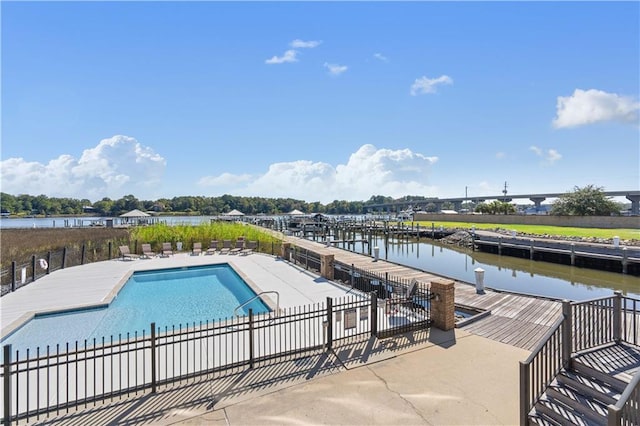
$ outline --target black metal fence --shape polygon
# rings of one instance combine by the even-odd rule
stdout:
[[[413,319],[406,313],[386,311],[378,302],[376,293],[357,293],[338,299],[327,298],[326,302],[285,309],[278,313],[274,312],[256,315],[251,310],[247,316],[223,319],[213,322],[158,328],[152,323],[149,332],[113,336],[96,340],[62,344],[51,347],[12,351],[11,345],[4,345],[2,365],[2,411],[4,424],[23,419],[40,419],[99,402],[142,393],[155,392],[159,386],[199,378],[211,379],[269,363],[276,363],[286,359],[307,356],[310,352],[331,350],[334,344],[349,339],[356,340],[399,333],[412,328],[429,326],[428,309]]]
[[[416,328],[428,326],[431,322],[430,313],[430,302],[431,298],[430,287],[425,283],[412,279],[391,276],[387,273],[383,273],[357,268],[353,264],[349,265],[334,260],[333,279],[351,288],[368,294],[372,293],[376,295],[376,302],[381,299],[384,316],[377,316],[377,322],[387,321],[378,325],[380,332],[384,331],[388,335],[409,331]],[[291,261],[310,270],[320,272],[321,259],[319,254],[305,248],[292,246],[291,255]],[[354,308],[358,313],[357,318],[362,314],[357,306],[352,306],[348,313],[350,322],[354,316]]]
[[[290,260],[294,263],[305,267],[305,269],[313,271],[319,273],[321,263],[320,256],[316,253],[307,249],[296,246],[292,246],[291,259],[285,259]]]
[[[111,241],[98,243],[90,242],[75,247],[65,247],[59,250],[34,253],[28,261],[12,261],[8,268],[3,268],[0,272],[0,295],[3,296],[33,282],[42,277],[57,270],[99,261],[110,260],[119,255],[117,243]]]
[[[141,244],[137,240],[130,243],[119,241],[97,242],[89,242],[75,247],[65,247],[60,250],[34,253],[27,262],[12,261],[9,267],[0,270],[0,297],[27,285],[48,274],[57,270],[89,263],[114,259],[120,256],[119,245],[128,245],[132,253],[141,253]],[[268,243],[258,241],[255,251],[272,254],[281,253],[281,242],[272,241]],[[191,250],[193,242],[189,245],[185,246],[185,250]],[[154,246],[160,246],[160,242],[150,242]]]

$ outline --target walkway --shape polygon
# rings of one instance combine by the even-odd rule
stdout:
[[[500,292],[485,288],[485,294],[477,294],[475,286],[465,282],[455,281],[455,296],[456,304],[491,312],[491,314],[463,327],[468,332],[531,351],[560,315],[562,310],[561,302],[540,297],[527,296],[506,292]],[[379,259],[375,263],[371,257],[334,247],[328,247],[324,244],[296,237],[286,237],[289,243],[322,254],[333,254],[335,260],[348,265],[352,264],[358,268],[382,274],[386,272],[391,276],[427,282],[440,277],[433,274]]]

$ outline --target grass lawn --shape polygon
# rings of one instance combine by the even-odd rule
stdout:
[[[613,229],[591,228],[564,227],[556,226],[513,224],[481,224],[470,222],[441,222],[421,221],[412,223],[418,224],[422,227],[430,228],[433,222],[435,227],[454,228],[464,228],[471,229],[474,225],[476,229],[491,229],[489,230],[502,229],[513,230],[519,233],[542,235],[548,235],[564,237],[582,237],[587,238],[592,237],[597,238],[610,239],[616,236],[623,240],[640,240],[640,229]],[[404,222],[409,225],[412,222]]]

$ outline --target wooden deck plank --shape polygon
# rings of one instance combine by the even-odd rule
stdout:
[[[491,311],[491,315],[466,325],[464,329],[468,332],[508,344],[530,350],[534,347],[560,315],[562,306],[560,302],[544,298],[488,289],[482,294],[477,294],[475,284],[455,281],[455,303],[477,309]],[[318,253],[333,254],[336,261],[381,276],[388,274],[389,278],[410,282],[415,279],[426,284],[440,276],[380,259],[374,262],[370,256],[352,252],[336,247],[328,247],[324,244],[295,238],[291,242],[296,245]]]

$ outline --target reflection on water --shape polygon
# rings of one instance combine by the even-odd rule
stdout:
[[[475,268],[482,268],[485,272],[484,287],[570,300],[582,300],[611,295],[614,290],[621,290],[625,295],[640,298],[640,277],[544,262],[472,251],[438,243],[431,240],[411,241],[399,241],[391,238],[385,243],[384,238],[372,239],[372,246],[378,246],[380,250],[380,258],[450,278],[475,284]],[[368,252],[366,246],[357,242],[354,246],[344,248],[360,252]]]

